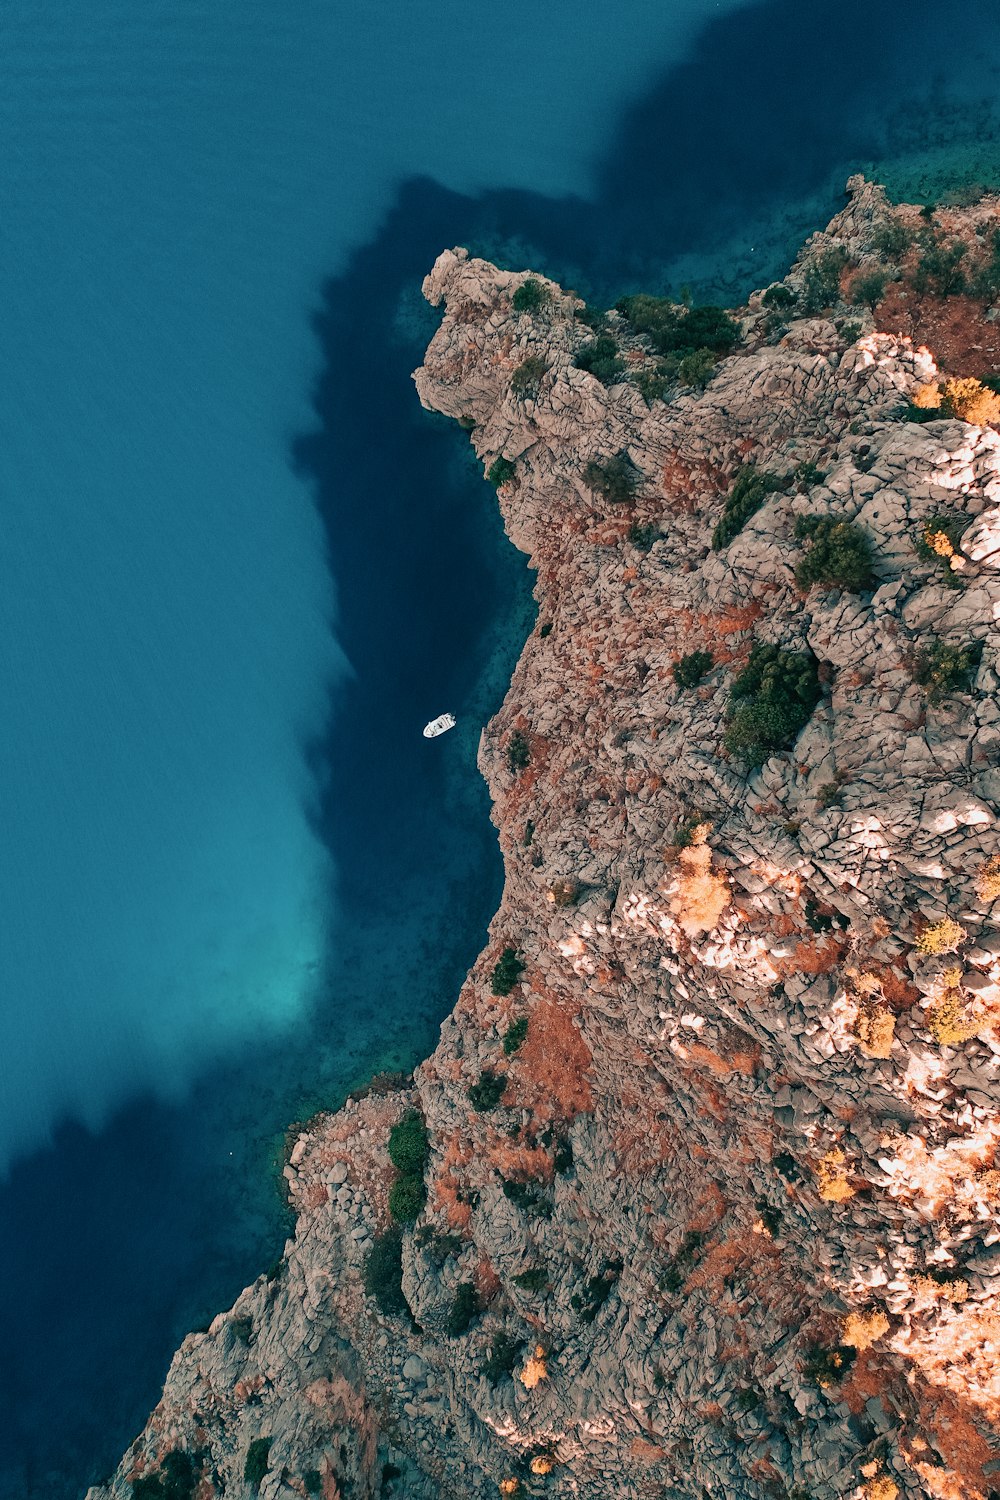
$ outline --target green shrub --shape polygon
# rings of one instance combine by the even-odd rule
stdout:
[[[465,1243],[460,1236],[449,1233],[439,1233],[425,1225],[416,1231],[415,1240],[433,1264],[440,1269],[450,1259],[461,1253]]]
[[[546,361],[538,356],[530,356],[521,363],[514,372],[511,379],[511,389],[519,399],[532,398],[537,396],[540,383],[548,368]]]
[[[810,461],[804,461],[796,466],[791,476],[793,487],[798,490],[807,490],[818,484],[822,483],[826,476],[826,472],[819,469],[817,465]]]
[[[920,296],[931,294],[943,297],[958,294],[965,290],[966,280],[962,264],[967,252],[967,247],[960,239],[947,243],[934,237],[924,250],[913,273],[911,284]]]
[[[506,1178],[502,1182],[502,1189],[504,1196],[523,1212],[540,1216],[544,1218],[552,1217],[553,1205],[550,1199],[546,1196],[540,1183]]]
[[[888,278],[883,271],[869,271],[857,275],[851,284],[850,299],[854,305],[868,307],[874,309],[884,297]]]
[[[566,1175],[573,1169],[574,1159],[572,1144],[568,1138],[561,1137],[556,1142],[553,1160],[554,1169],[560,1175]]]
[[[546,1290],[549,1284],[548,1273],[544,1267],[538,1266],[516,1274],[512,1277],[513,1283],[523,1290],[532,1293],[540,1293]]]
[[[464,1334],[481,1311],[479,1294],[474,1284],[470,1282],[462,1282],[456,1290],[454,1300],[446,1321],[445,1330],[449,1337],[459,1337]]]
[[[644,398],[648,406],[652,406],[654,401],[664,399],[672,383],[672,372],[663,364],[650,368],[641,368],[632,372],[631,379]]]
[[[813,584],[853,591],[868,590],[874,583],[871,547],[864,532],[851,521],[839,521],[830,516],[802,515],[796,519],[795,535],[798,540],[808,540],[810,545],[795,569],[795,579],[800,588],[807,590]]]
[[[164,1456],[160,1469],[141,1476],[131,1483],[133,1500],[192,1500],[198,1480],[198,1469],[192,1457],[182,1449],[173,1449]]]
[[[660,535],[658,528],[652,525],[645,525],[638,523],[632,523],[627,534],[628,541],[640,551],[647,552],[651,549]]]
[[[719,355],[730,351],[740,339],[740,328],[721,307],[706,304],[685,308],[668,299],[639,294],[622,298],[616,305],[635,332],[647,335],[654,349],[660,354],[676,354],[682,358],[702,349]]]
[[[585,303],[582,308],[576,309],[576,319],[596,333],[602,333],[606,330],[608,325],[607,314],[601,309]]]
[[[840,1383],[845,1379],[853,1364],[858,1351],[850,1345],[839,1345],[832,1347],[814,1345],[805,1351],[806,1356],[803,1367],[804,1378],[823,1389]]]
[[[710,652],[697,649],[674,662],[671,669],[675,684],[682,689],[692,688],[698,684],[713,665],[713,658]]]
[[[625,369],[624,361],[620,357],[616,341],[611,334],[600,334],[595,339],[581,347],[577,352],[574,363],[577,367],[591,374],[607,387],[620,381]]]
[[[919,424],[943,419],[940,408],[919,406],[911,400],[898,410],[897,414],[905,420]]]
[[[322,1487],[322,1477],[319,1470],[313,1468],[306,1471],[302,1476],[302,1482],[307,1494],[314,1495],[320,1494]]]
[[[950,566],[950,560],[958,551],[960,539],[968,523],[968,517],[961,515],[935,513],[922,523],[916,536],[915,547],[918,555],[922,560],[937,566],[947,587],[960,590],[963,586],[961,578]]]
[[[982,655],[982,642],[973,642],[965,646],[952,645],[937,639],[930,647],[922,651],[918,656],[915,680],[927,690],[928,702],[936,704],[948,695],[969,690]]]
[[[414,1174],[404,1174],[399,1176],[390,1189],[388,1203],[390,1214],[395,1222],[401,1224],[411,1224],[416,1221],[426,1201],[426,1190],[422,1177]]]
[[[796,297],[792,290],[783,283],[775,283],[764,291],[761,300],[762,306],[768,309],[778,311],[784,311],[795,305]]]
[[[497,457],[489,468],[486,476],[489,482],[498,488],[510,482],[515,476],[515,463],[503,457]]]
[[[913,234],[901,220],[894,218],[883,222],[873,235],[873,243],[876,250],[887,259],[896,262],[905,255],[913,241]]]
[[[525,769],[530,762],[531,755],[530,744],[523,732],[515,729],[510,736],[507,746],[507,762],[510,770],[517,773]]]
[[[526,966],[519,957],[515,949],[506,946],[494,967],[491,985],[492,993],[497,996],[508,996],[520,979]]]
[[[682,385],[703,389],[708,384],[715,372],[717,364],[717,357],[710,348],[699,348],[684,356],[680,361],[678,367],[678,378]]]
[[[232,1320],[230,1324],[234,1337],[245,1346],[249,1345],[253,1332],[253,1319],[249,1315]]]
[[[717,551],[728,545],[772,494],[784,491],[789,481],[767,470],[759,470],[750,463],[740,469],[725,500],[722,516],[713,531],[711,541],[712,548]]]
[[[840,301],[840,277],[849,260],[846,251],[842,246],[835,246],[828,249],[809,265],[805,273],[800,298],[801,311],[808,316],[813,316]]]
[[[428,1132],[422,1114],[416,1109],[410,1109],[400,1119],[390,1132],[388,1144],[388,1152],[391,1162],[402,1172],[422,1175],[429,1152]]]
[[[810,652],[789,652],[771,644],[758,643],[753,647],[747,667],[737,676],[732,687],[732,707],[724,743],[729,752],[755,765],[760,764],[769,752],[792,743],[807,722],[820,697],[816,657]]]
[[[994,231],[991,237],[987,257],[976,267],[971,279],[970,289],[975,296],[989,302],[994,301],[1000,292],[1000,231]]]
[[[251,1443],[247,1451],[244,1468],[244,1479],[256,1489],[267,1472],[269,1465],[270,1438],[255,1438]]]
[[[518,313],[535,313],[550,301],[548,288],[534,278],[527,278],[515,291],[512,300],[512,309]]]
[[[377,1237],[366,1257],[364,1267],[364,1284],[367,1294],[374,1298],[382,1312],[388,1316],[395,1316],[410,1311],[402,1290],[402,1231],[396,1226]]]
[[[571,1305],[579,1314],[582,1321],[589,1324],[594,1321],[600,1309],[607,1300],[618,1279],[619,1269],[611,1269],[588,1279],[580,1292],[572,1294],[570,1299]]]
[[[490,1069],[481,1070],[479,1081],[468,1088],[467,1095],[476,1112],[485,1112],[493,1110],[499,1105],[508,1081],[505,1075],[496,1073]]]
[[[638,481],[638,473],[626,454],[622,453],[603,461],[592,460],[586,465],[583,472],[583,480],[591,490],[606,501],[613,503],[626,503],[634,497]]]
[[[527,1016],[521,1016],[510,1023],[503,1039],[503,1050],[505,1055],[509,1056],[515,1054],[526,1039],[529,1024]]]
[[[497,1332],[493,1337],[490,1353],[482,1367],[482,1372],[493,1386],[497,1384],[504,1378],[512,1376],[518,1364],[525,1342],[504,1332]]]

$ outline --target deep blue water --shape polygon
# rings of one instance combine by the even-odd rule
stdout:
[[[0,1198],[0,1496],[71,1496],[109,1467],[151,1406],[178,1336],[207,1319],[279,1252],[284,1231],[272,1165],[286,1126],[382,1066],[410,1066],[432,1043],[499,896],[500,863],[474,761],[479,726],[497,704],[530,617],[529,582],[458,434],[420,410],[408,376],[435,324],[418,284],[440,247],[455,242],[549,270],[593,296],[688,281],[733,297],[764,281],[837,203],[847,169],[877,163],[898,189],[925,196],[945,181],[997,173],[997,130],[978,100],[996,93],[997,36],[988,0],[959,0],[947,17],[925,0],[751,5],[627,0],[615,8],[503,0],[483,37],[481,11],[453,0],[428,6],[253,2],[14,4],[0,34],[2,353],[0,361],[0,636],[3,859],[0,863],[0,1156],[10,1167]],[[429,747],[418,728],[445,705],[461,713],[461,729]]]

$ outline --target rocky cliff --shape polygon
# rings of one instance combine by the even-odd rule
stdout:
[[[495,482],[509,535],[537,569],[538,623],[480,751],[505,857],[506,889],[490,937],[413,1088],[373,1094],[313,1123],[296,1141],[286,1173],[298,1223],[281,1267],[179,1350],[151,1420],[97,1500],[163,1495],[297,1497],[563,1495],[893,1500],[896,1495],[982,1500],[1000,1490],[1000,839],[1000,711],[996,659],[1000,582],[1000,402],[975,379],[991,368],[998,201],[937,213],[891,208],[878,188],[853,180],[848,208],[808,245],[787,279],[723,322],[709,312],[635,302],[601,319],[556,285],[446,251],[424,285],[444,319],[415,378],[423,404],[459,419]],[[709,347],[682,353],[695,326]]]

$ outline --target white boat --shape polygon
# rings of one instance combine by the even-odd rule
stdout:
[[[456,725],[456,718],[451,712],[445,712],[428,723],[423,730],[424,737],[433,738],[445,733]]]

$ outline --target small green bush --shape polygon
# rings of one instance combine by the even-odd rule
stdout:
[[[532,313],[536,312],[546,305],[550,299],[548,289],[536,279],[528,277],[516,290],[512,299],[512,309],[518,313]]]
[[[244,1479],[255,1488],[259,1487],[261,1482],[268,1470],[269,1462],[270,1439],[262,1437],[255,1439],[251,1442],[247,1451],[244,1468]]]
[[[940,408],[918,406],[915,402],[907,402],[902,408],[897,409],[897,414],[905,420],[919,424],[942,420],[942,414]]]
[[[510,1056],[517,1052],[525,1040],[528,1032],[528,1017],[522,1016],[511,1022],[505,1034],[503,1041],[503,1050],[505,1055]]]
[[[456,1290],[454,1300],[446,1321],[445,1330],[449,1337],[460,1337],[467,1331],[481,1310],[479,1294],[474,1284],[470,1282],[462,1282]]]
[[[376,1239],[366,1257],[364,1267],[364,1284],[367,1294],[374,1298],[382,1312],[388,1316],[396,1316],[407,1313],[409,1309],[402,1290],[402,1230],[394,1226]]]
[[[519,957],[515,949],[506,946],[494,967],[491,984],[492,993],[497,996],[508,996],[519,981],[526,965]]]
[[[761,305],[769,310],[784,311],[795,305],[796,297],[792,290],[782,283],[776,283],[765,290],[761,298]]]
[[[313,1468],[306,1471],[302,1476],[302,1482],[307,1494],[314,1495],[320,1494],[322,1487],[322,1477],[319,1470]]]
[[[489,482],[498,488],[510,482],[515,476],[515,463],[503,457],[499,457],[491,464],[486,476]]]
[[[133,1500],[192,1500],[198,1480],[198,1470],[192,1457],[182,1449],[173,1449],[165,1455],[160,1469],[141,1476],[131,1483]]]
[[[926,246],[913,273],[912,280],[913,287],[920,296],[930,294],[942,297],[959,294],[966,289],[966,280],[962,264],[967,252],[967,247],[960,239],[947,243],[934,237]]]
[[[426,1201],[426,1190],[422,1177],[412,1174],[403,1174],[397,1178],[390,1189],[388,1203],[390,1214],[396,1223],[406,1225],[414,1223],[418,1217]]]
[[[490,1069],[481,1070],[479,1081],[468,1088],[467,1095],[476,1112],[489,1112],[499,1105],[508,1081],[505,1075],[496,1073]]]
[[[640,551],[647,552],[651,549],[660,535],[658,528],[652,525],[646,525],[638,523],[632,523],[627,534],[628,541]]]
[[[530,356],[521,363],[514,372],[511,379],[511,389],[519,399],[532,398],[537,396],[541,380],[549,368],[546,361],[538,356]]]
[[[654,401],[664,399],[672,384],[672,372],[663,364],[657,366],[637,369],[631,374],[631,379],[646,401],[647,406],[652,406]]]
[[[593,460],[587,463],[583,472],[583,480],[592,491],[608,502],[619,504],[629,502],[634,496],[638,481],[638,472],[625,453],[621,453],[604,461]]]
[[[806,1356],[803,1367],[804,1378],[823,1389],[839,1384],[845,1379],[853,1364],[858,1351],[850,1345],[839,1345],[832,1347],[814,1345],[805,1351]]]
[[[851,284],[850,299],[855,306],[867,306],[873,309],[881,302],[885,294],[888,276],[882,271],[870,271],[859,274]]]
[[[553,1205],[551,1199],[545,1194],[541,1183],[519,1181],[515,1179],[503,1179],[502,1188],[505,1197],[524,1213],[537,1215],[544,1218],[552,1217]]]
[[[428,1132],[422,1114],[416,1109],[409,1109],[392,1129],[389,1136],[388,1151],[390,1159],[400,1172],[422,1175],[429,1152]]]
[[[530,743],[522,731],[516,729],[510,736],[507,746],[507,761],[509,769],[515,773],[525,770],[531,759]]]
[[[793,487],[798,490],[808,490],[814,486],[823,482],[826,476],[826,472],[819,469],[817,465],[810,461],[803,461],[794,468],[791,478]]]
[[[698,389],[704,389],[710,381],[716,370],[717,358],[713,351],[707,348],[699,348],[683,356],[678,364],[678,377],[681,384]]]
[[[591,374],[603,384],[609,386],[619,382],[623,376],[625,365],[619,354],[617,343],[611,334],[602,333],[578,350],[574,362],[577,367]]]
[[[538,1266],[516,1274],[512,1278],[513,1282],[521,1289],[530,1293],[540,1293],[546,1290],[549,1284],[548,1273],[544,1267]]]
[[[976,268],[971,278],[970,291],[977,297],[987,302],[993,302],[1000,293],[1000,231],[994,231],[991,237],[987,256]]]
[[[972,680],[981,659],[983,646],[979,641],[963,646],[952,645],[937,639],[930,647],[922,651],[918,658],[915,680],[927,690],[928,701],[934,705],[951,694],[967,691],[971,688]]]
[[[713,531],[711,540],[712,550],[720,550],[730,543],[772,494],[784,491],[789,481],[780,476],[749,464],[740,469],[725,500],[722,516]]]
[[[790,744],[807,722],[820,697],[817,660],[811,652],[788,652],[772,644],[757,643],[753,648],[746,668],[735,679],[732,688],[732,707],[724,743],[729,752],[755,765],[760,764],[769,752]]]
[[[722,308],[709,304],[697,305],[688,309],[668,299],[639,294],[620,299],[616,306],[636,332],[647,335],[655,350],[662,354],[677,354],[681,359],[700,350],[707,350],[717,355],[729,352],[740,339],[739,327]]]
[[[865,533],[851,521],[839,521],[830,516],[803,515],[796,518],[795,538],[811,543],[795,570],[795,579],[800,588],[807,590],[812,584],[858,592],[869,589],[874,583],[871,548]]]
[[[589,1324],[594,1321],[600,1309],[607,1300],[618,1280],[619,1269],[612,1269],[592,1277],[587,1280],[580,1292],[572,1294],[570,1299],[571,1305],[579,1314],[582,1321]]]
[[[698,684],[713,665],[713,658],[710,652],[699,650],[686,654],[673,664],[671,670],[676,685],[682,689],[692,688]]]
[[[514,1373],[524,1346],[524,1341],[503,1332],[497,1332],[493,1338],[490,1353],[482,1367],[482,1372],[493,1386],[497,1384],[503,1379],[511,1377]]]
[[[561,1137],[556,1142],[553,1160],[555,1171],[560,1175],[566,1176],[574,1167],[574,1158],[572,1144],[568,1138]]]
[[[801,311],[807,316],[814,316],[840,301],[840,277],[848,262],[847,251],[841,246],[835,246],[828,249],[809,265],[804,275],[800,301]]]
[[[585,304],[576,310],[576,319],[596,333],[602,333],[607,329],[608,321],[606,312],[601,309],[589,304]]]
[[[915,542],[916,551],[921,560],[935,565],[940,571],[946,586],[960,590],[963,586],[961,578],[950,566],[950,558],[957,553],[961,537],[968,524],[968,517],[962,515],[935,513],[920,525]]]
[[[874,248],[887,259],[896,262],[903,257],[912,243],[913,234],[901,220],[894,218],[885,221],[875,232],[873,236]]]

